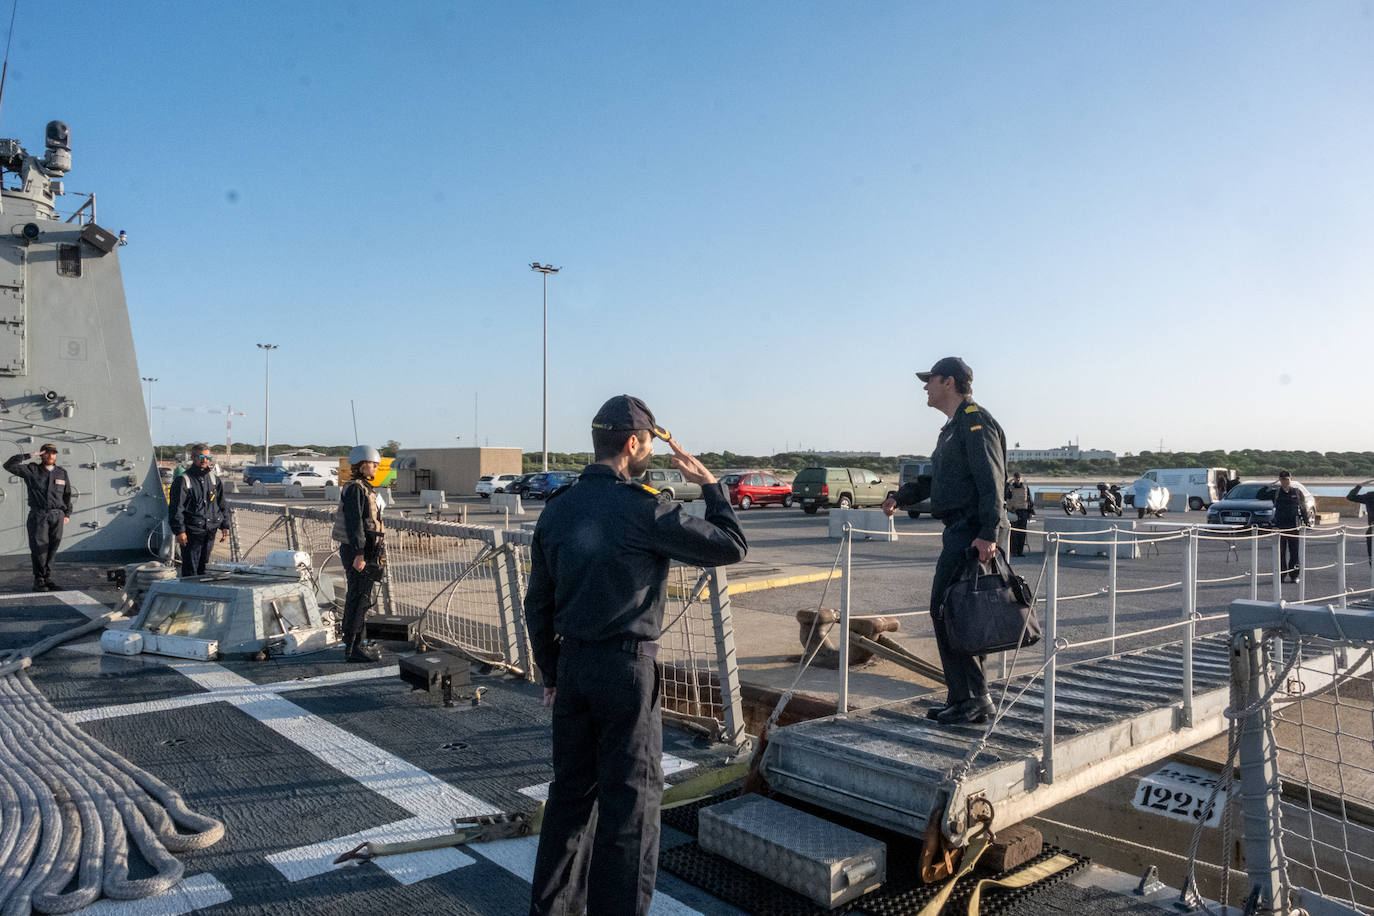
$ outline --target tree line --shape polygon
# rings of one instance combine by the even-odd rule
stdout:
[[[1273,477],[1281,470],[1288,470],[1299,477],[1374,478],[1374,452],[1328,452],[1285,450],[1243,449],[1234,451],[1168,452],[1145,451],[1120,458],[1073,461],[1043,460],[1008,463],[1008,470],[1028,475],[1054,477],[1099,477],[1109,479],[1132,478],[1151,468],[1222,467],[1235,470],[1240,477]],[[791,474],[809,466],[827,465],[864,468],[882,476],[895,476],[904,460],[925,460],[925,456],[828,457],[808,452],[787,452],[770,455],[748,455],[726,451],[698,454],[707,467],[718,470],[756,468]],[[555,470],[580,470],[592,461],[591,452],[549,452],[549,468]],[[273,454],[308,448],[329,457],[346,457],[352,445],[335,445],[276,443],[270,448]],[[193,443],[157,445],[158,457],[175,460],[185,456]],[[523,453],[523,473],[533,473],[542,469],[542,454],[536,451]],[[261,445],[233,442],[230,457],[261,455]],[[390,439],[379,451],[385,457],[394,457],[402,443]],[[669,453],[654,456],[654,467],[670,467]]]

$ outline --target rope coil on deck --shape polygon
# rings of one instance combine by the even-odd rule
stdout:
[[[61,914],[89,906],[102,896],[125,901],[170,891],[183,877],[185,866],[172,853],[208,848],[224,836],[224,823],[191,810],[178,792],[90,736],[71,726],[24,672],[34,656],[68,640],[102,628],[114,614],[108,614],[24,649],[8,653],[0,665],[0,916],[23,916],[31,912]],[[155,873],[141,879],[129,879],[130,840]]]

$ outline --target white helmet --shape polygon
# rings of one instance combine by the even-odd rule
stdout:
[[[355,465],[367,461],[380,463],[381,457],[377,449],[369,445],[357,445],[350,450],[348,458],[348,464]]]

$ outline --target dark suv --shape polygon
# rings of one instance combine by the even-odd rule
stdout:
[[[565,486],[570,485],[578,479],[580,472],[570,471],[551,471],[533,474],[524,486],[523,496],[530,499],[547,499],[551,494]]]

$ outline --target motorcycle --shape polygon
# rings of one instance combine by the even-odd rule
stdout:
[[[1119,516],[1123,515],[1123,506],[1121,488],[1114,484],[1109,487],[1099,487],[1099,508],[1102,516],[1107,517],[1110,513]]]
[[[1077,489],[1071,489],[1064,494],[1061,499],[1061,506],[1067,515],[1072,515],[1076,513],[1086,515],[1087,511],[1081,495]]]

